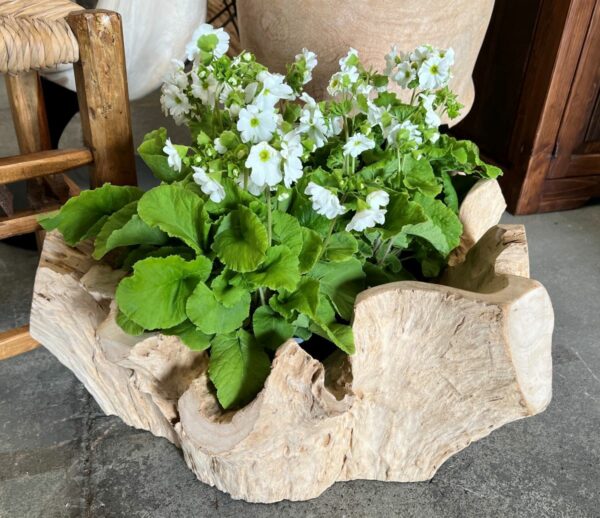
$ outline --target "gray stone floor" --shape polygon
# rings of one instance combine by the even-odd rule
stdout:
[[[123,425],[118,418],[105,416],[73,375],[42,348],[0,363],[0,518],[59,517],[193,517],[216,516],[371,517],[375,516],[430,517],[600,517],[600,225],[600,204],[574,211],[525,217],[504,217],[506,222],[526,223],[529,238],[533,276],[545,284],[553,300],[556,316],[554,343],[554,399],[548,410],[539,416],[509,424],[450,459],[429,483],[405,484],[360,481],[337,484],[320,497],[309,502],[254,505],[232,500],[226,495],[199,482],[186,467],[179,451],[166,441]],[[0,242],[0,331],[27,322],[37,253]],[[134,104],[134,121],[137,135],[164,123],[151,99]],[[3,94],[0,88],[0,154],[15,153]],[[76,139],[77,122],[70,127],[65,138]]]

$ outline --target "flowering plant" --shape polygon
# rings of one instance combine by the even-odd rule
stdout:
[[[95,259],[108,258],[132,273],[121,281],[116,292],[119,325],[131,335],[154,329],[177,337],[194,350],[210,349],[209,374],[223,408],[246,404],[260,389],[268,373],[273,352],[288,338],[308,339],[316,333],[349,354],[354,350],[351,321],[355,296],[365,288],[397,280],[437,277],[449,254],[458,244],[462,229],[457,215],[459,199],[457,188],[467,177],[497,177],[499,170],[480,161],[476,145],[438,132],[443,116],[456,117],[461,107],[447,85],[454,57],[451,49],[443,51],[425,45],[406,55],[391,49],[384,74],[365,69],[353,48],[340,61],[340,68],[327,86],[332,99],[318,103],[304,91],[318,60],[315,54],[304,49],[283,75],[271,73],[247,51],[234,58],[227,57],[228,34],[205,24],[198,29],[186,52],[194,67],[189,71],[178,61],[162,89],[163,110],[191,131],[192,146],[173,144],[163,128],[147,134],[138,151],[161,184],[145,193],[133,187],[104,186],[71,199],[57,215],[42,222],[46,229],[60,229],[69,245],[93,237]],[[407,103],[389,88],[394,85],[410,92]]]

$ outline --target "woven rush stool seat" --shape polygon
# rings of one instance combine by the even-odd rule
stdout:
[[[84,9],[70,0],[0,0],[0,73],[17,73],[35,69],[41,69],[54,67],[59,64],[76,62],[79,57],[79,49],[77,40],[65,19],[69,13]]]

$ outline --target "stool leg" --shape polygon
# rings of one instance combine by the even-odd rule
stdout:
[[[51,149],[50,137],[44,100],[39,76],[37,72],[33,71],[14,75],[5,76],[7,91],[15,130],[21,154],[26,154]],[[33,210],[56,202],[49,197],[45,185],[44,179],[38,178],[27,181],[27,199]],[[43,242],[44,233],[40,230],[36,234],[37,245],[40,249]]]
[[[108,182],[119,185],[136,185],[135,162],[128,95],[123,38],[120,15],[114,12],[99,10],[90,11],[77,11],[66,18],[79,44],[80,59],[74,66],[84,141],[93,153],[94,161],[91,173],[91,186],[96,187]]]

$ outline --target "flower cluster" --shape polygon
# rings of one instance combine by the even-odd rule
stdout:
[[[193,350],[210,349],[209,374],[224,408],[245,404],[262,388],[274,351],[290,337],[307,340],[316,335],[350,354],[354,351],[351,322],[355,297],[365,288],[399,280],[436,278],[463,232],[458,216],[459,197],[478,177],[495,178],[501,171],[481,161],[475,144],[457,140],[439,130],[443,120],[457,116],[460,106],[448,85],[454,53],[424,45],[405,55],[392,48],[384,74],[365,68],[354,48],[339,60],[339,69],[328,83],[329,100],[317,101],[304,91],[317,65],[317,56],[304,48],[284,74],[271,73],[249,51],[232,58],[227,55],[229,36],[205,23],[196,32],[186,50],[190,66],[176,60],[162,88],[161,104],[165,113],[190,129],[191,145],[173,143],[164,128],[148,133],[137,151],[162,184],[144,193],[135,188],[106,185],[71,199],[58,214],[43,222],[46,229],[60,229],[70,245],[89,238],[95,240],[94,258],[106,258],[131,273],[120,282],[116,294],[118,324],[131,335],[151,330],[177,336]],[[396,95],[398,85],[407,91]]]

